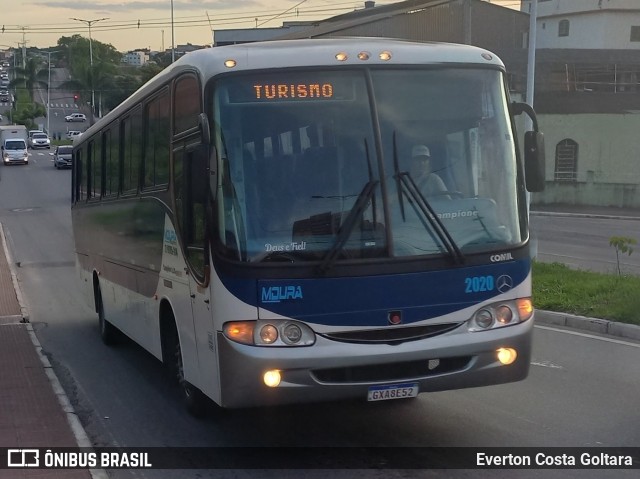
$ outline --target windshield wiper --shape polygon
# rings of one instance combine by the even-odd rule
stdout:
[[[402,198],[404,191],[412,199],[431,226],[433,231],[441,241],[447,251],[451,256],[456,264],[463,264],[465,259],[462,252],[430,204],[424,196],[409,173],[400,171],[399,166],[396,141],[396,134],[394,130],[393,136],[394,172],[394,178],[397,182],[400,205],[403,221],[405,220],[404,205]]]
[[[338,255],[346,243],[356,224],[359,218],[366,209],[374,194],[379,181],[377,180],[369,180],[364,187],[358,196],[354,205],[349,212],[345,220],[341,226],[335,241],[330,250],[326,253],[317,269],[318,275],[324,275],[330,269]]]

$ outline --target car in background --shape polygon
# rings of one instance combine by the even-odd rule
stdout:
[[[66,122],[85,122],[87,118],[85,114],[79,113],[73,113],[71,114],[66,116],[65,119]]]
[[[70,145],[59,145],[55,150],[53,158],[54,166],[56,169],[65,168],[71,168],[72,164],[72,153],[73,147]]]
[[[43,132],[35,132],[32,134],[30,133],[28,140],[28,146],[34,149],[41,148],[45,148],[50,149],[51,142],[47,134]]]
[[[0,101],[5,102],[11,101],[10,100],[10,95],[8,90],[4,89],[0,89]]]
[[[75,130],[71,130],[66,133],[66,138],[69,139],[73,140],[75,138],[81,135],[83,133],[80,131]]]
[[[27,145],[24,139],[20,138],[6,138],[1,146],[2,152],[3,163],[6,165],[18,163],[28,164],[28,154]]]

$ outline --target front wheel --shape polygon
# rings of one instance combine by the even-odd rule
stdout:
[[[208,402],[206,397],[201,391],[186,380],[184,374],[184,368],[182,356],[182,352],[178,334],[174,326],[171,336],[171,340],[172,344],[171,349],[173,355],[171,367],[177,379],[183,401],[188,412],[193,416],[198,418],[204,416]]]

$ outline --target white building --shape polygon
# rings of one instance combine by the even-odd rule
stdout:
[[[547,182],[545,191],[532,195],[533,203],[561,203],[603,205],[640,208],[640,152],[637,133],[640,129],[640,16],[640,0],[537,0],[536,83],[534,104],[545,139]],[[530,12],[531,2],[522,0],[521,11]]]
[[[537,15],[537,49],[555,48],[574,49],[640,49],[640,0],[538,0]],[[522,0],[520,10],[529,13],[532,3],[528,0]]]
[[[122,63],[124,63],[133,66],[142,66],[146,64],[149,60],[149,53],[145,51],[138,50],[132,51],[125,54],[122,59]]]

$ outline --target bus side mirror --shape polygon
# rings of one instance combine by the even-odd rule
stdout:
[[[544,136],[540,131],[529,131],[525,133],[524,142],[524,159],[526,187],[529,192],[539,192],[544,190],[545,184],[545,159]]]
[[[209,123],[208,118],[205,113],[200,113],[198,117],[198,124],[200,131],[202,141],[205,145],[209,145],[211,142],[210,126]]]
[[[511,115],[516,116],[525,113],[531,119],[532,123],[533,131],[525,132],[524,141],[524,157],[525,177],[526,187],[529,192],[539,192],[544,190],[545,182],[545,159],[544,136],[539,130],[537,119],[534,109],[526,103],[514,102],[511,105]]]

